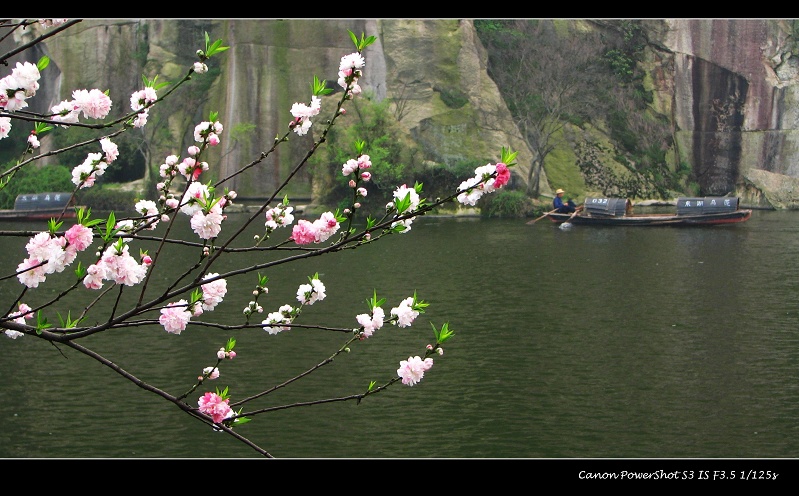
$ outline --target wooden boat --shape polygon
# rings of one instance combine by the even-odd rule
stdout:
[[[18,220],[22,221],[41,220],[47,220],[51,218],[59,218],[63,219],[76,217],[75,205],[75,201],[70,192],[44,192],[46,193],[25,194],[21,194],[16,197],[13,209],[6,209],[0,210],[0,220]]]
[[[738,223],[748,220],[753,210],[739,208],[739,197],[682,197],[677,199],[676,213],[633,213],[632,204],[627,198],[595,198],[587,197],[581,209],[574,213],[550,213],[546,214],[554,224],[570,223],[576,225],[635,226],[702,226]]]

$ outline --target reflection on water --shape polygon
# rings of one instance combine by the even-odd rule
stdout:
[[[415,291],[431,305],[411,329],[384,328],[296,388],[270,395],[252,408],[360,392],[372,379],[382,383],[394,375],[400,359],[419,353],[432,336],[431,326],[448,322],[457,335],[419,385],[392,388],[357,405],[351,402],[292,409],[257,417],[241,431],[277,457],[636,458],[796,457],[799,452],[799,318],[797,314],[799,217],[795,213],[756,211],[746,224],[705,228],[622,228],[577,226],[565,231],[542,221],[427,218],[416,221],[410,233],[348,252],[271,270],[267,312],[293,300],[295,289],[317,271],[327,287],[328,298],[305,311],[301,320],[351,327],[375,288],[390,308]],[[0,412],[6,426],[0,434],[0,457],[255,457],[256,453],[124,381],[104,367],[77,354],[28,338],[0,341],[3,402]],[[90,343],[124,368],[170,392],[183,391],[229,334],[222,331],[192,328],[175,337],[158,328],[124,330],[92,338]],[[297,329],[274,337],[258,330],[235,333],[241,355],[222,371],[235,399],[279,383],[325,358],[342,343],[342,336]],[[255,278],[246,276],[229,284],[228,298],[213,314],[214,319],[238,324]],[[25,238],[4,240],[0,267],[15,267],[23,257]],[[3,306],[16,298],[19,286],[0,284]]]

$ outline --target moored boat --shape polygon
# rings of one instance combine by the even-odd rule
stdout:
[[[618,226],[697,226],[720,225],[744,222],[751,217],[752,210],[739,208],[739,197],[684,197],[678,198],[675,212],[667,213],[634,213],[631,202],[623,198],[588,198],[576,213],[562,213],[552,212],[545,214],[553,223],[560,224]]]
[[[0,220],[19,220],[23,221],[38,220],[47,220],[51,218],[76,218],[75,201],[70,192],[44,192],[46,193],[25,194],[21,194],[16,197],[13,209],[4,209],[0,210]]]

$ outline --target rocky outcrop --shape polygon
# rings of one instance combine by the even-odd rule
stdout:
[[[742,181],[742,186],[738,191],[742,204],[765,208],[799,210],[799,178],[791,177],[753,168],[745,172]]]
[[[772,187],[773,181],[753,181],[752,169],[766,171],[789,178],[799,177],[797,98],[799,60],[793,55],[794,43],[791,20],[759,19],[668,19],[647,22],[650,45],[649,72],[657,98],[656,107],[674,122],[677,161],[691,164],[702,193],[708,195],[732,194],[751,197],[752,187]],[[756,196],[761,203],[780,196],[764,192]]]
[[[411,138],[420,145],[428,162],[441,164],[462,161],[496,161],[503,145],[519,152],[517,173],[524,177],[524,164],[530,164],[531,152],[519,138],[496,86],[486,73],[486,55],[469,20],[459,20],[239,19],[229,20],[89,19],[46,42],[45,49],[52,60],[37,96],[42,110],[70,97],[71,91],[92,85],[110,91],[116,113],[129,111],[129,95],[141,87],[142,74],[173,82],[183,78],[196,58],[195,51],[204,47],[204,32],[213,40],[221,38],[229,50],[211,59],[208,74],[194,75],[192,82],[168,97],[168,102],[152,113],[142,139],[147,145],[141,148],[151,177],[157,177],[158,167],[169,154],[183,155],[192,141],[191,131],[213,111],[221,111],[219,118],[225,127],[222,143],[209,157],[216,178],[228,177],[272,146],[276,136],[286,133],[293,102],[310,102],[309,86],[315,75],[340,91],[336,83],[340,57],[355,51],[348,32],[377,36],[377,42],[365,49],[366,65],[361,85],[376,100],[388,98],[405,106],[401,123]],[[225,183],[243,198],[269,196],[307,153],[312,137],[291,135],[289,144]],[[291,182],[290,196],[311,196],[311,175],[302,173]],[[34,25],[23,35],[30,40],[38,31]]]
[[[40,92],[30,104],[40,112],[69,97],[73,90],[94,87],[110,91],[115,111],[126,112],[129,95],[141,86],[142,75],[172,82],[182,78],[196,58],[195,51],[204,45],[204,32],[231,47],[211,61],[209,74],[195,75],[192,83],[170,95],[141,135],[140,158],[152,175],[167,154],[182,154],[192,142],[191,130],[213,110],[220,110],[225,129],[222,143],[209,157],[216,179],[229,176],[270,148],[276,136],[286,132],[292,103],[310,101],[309,84],[315,74],[335,87],[340,57],[354,50],[347,31],[377,36],[377,42],[365,50],[367,64],[361,86],[375,97],[403,105],[401,125],[431,163],[448,164],[464,161],[494,161],[503,145],[519,152],[514,178],[522,183],[533,154],[520,138],[497,87],[486,73],[487,56],[470,20],[446,19],[193,19],[89,19],[46,42],[42,49],[53,61],[43,75]],[[754,196],[751,189],[772,188],[775,181],[756,180],[761,170],[789,184],[799,174],[799,59],[794,54],[793,21],[782,19],[656,19],[642,21],[648,39],[644,63],[648,85],[655,97],[650,109],[667,117],[673,126],[674,144],[669,155],[676,164],[688,164],[694,172],[702,195],[745,194],[768,207],[771,201],[790,206],[793,201],[765,190]],[[288,175],[307,150],[312,138],[292,135],[289,144],[227,183],[243,197],[262,197],[272,192]],[[313,190],[310,174],[300,174],[286,194],[309,197]],[[33,37],[39,29],[35,25],[0,42],[1,49]],[[550,193],[546,178],[542,178],[542,194]]]

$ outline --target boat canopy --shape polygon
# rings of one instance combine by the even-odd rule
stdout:
[[[584,204],[585,210],[593,216],[622,216],[626,214],[628,200],[625,198],[608,198],[586,197]]]
[[[45,193],[24,194],[20,194],[16,197],[14,205],[14,210],[26,211],[29,210],[46,210],[58,208],[63,208],[69,201],[71,197],[71,193],[65,192],[43,192]]]
[[[738,209],[739,197],[680,197],[677,201],[677,215],[692,215],[731,212]]]

